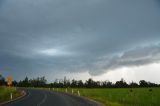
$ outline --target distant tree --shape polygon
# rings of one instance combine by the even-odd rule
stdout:
[[[73,79],[71,83],[71,87],[77,87],[77,81]]]
[[[46,85],[47,81],[45,77],[46,76],[44,76],[40,78],[41,85],[44,86]]]
[[[0,86],[5,85],[6,85],[6,82],[4,77],[0,74]]]
[[[102,87],[105,88],[109,88],[113,87],[113,86],[112,82],[108,81],[104,81],[103,83],[102,81]]]
[[[63,84],[65,88],[68,87],[72,86],[71,85],[70,79],[69,81],[66,77],[65,75],[64,79]]]
[[[18,86],[23,87],[46,87],[46,83],[47,81],[44,76],[42,77],[34,78],[29,80],[27,76],[24,80],[23,80],[18,83]]]
[[[148,87],[158,87],[158,84],[152,83],[153,82],[148,82]]]
[[[59,84],[58,82],[59,85],[58,86],[59,88],[63,88],[64,86],[63,80],[61,79],[59,79]]]
[[[148,82],[144,80],[140,80],[138,85],[137,83],[132,81],[131,83],[127,84],[125,80],[123,78],[119,81],[115,81],[117,82],[115,84],[109,81],[94,81],[94,80],[90,78],[83,83],[83,81],[81,80],[77,80],[73,79],[72,81],[66,79],[68,78],[64,77],[64,79],[57,79],[52,83],[47,84],[47,81],[44,76],[42,77],[35,78],[31,79],[28,79],[28,77],[25,77],[25,79],[21,81],[17,82],[18,81],[14,81],[12,82],[13,86],[26,87],[52,87],[59,88],[74,87],[72,88],[76,87],[83,88],[81,87],[94,88],[121,88],[132,87],[130,88],[137,87],[160,87],[160,84],[156,84],[151,82]],[[5,85],[6,83],[4,78],[1,74],[0,76],[0,85]]]
[[[119,88],[123,88],[128,87],[128,85],[123,78],[121,80],[116,82],[115,85],[115,87]]]
[[[140,87],[148,87],[148,82],[147,82],[144,80],[140,80],[139,83]]]
[[[132,81],[129,85],[129,87],[134,88],[134,87],[138,87],[139,85],[135,82]]]
[[[18,86],[18,82],[15,80],[13,81],[12,82],[12,86]]]
[[[93,88],[95,84],[95,83],[90,77],[88,80],[87,79],[85,83],[86,87],[91,88]]]
[[[64,87],[67,87],[67,79],[65,75],[64,78],[64,82],[63,83]]]
[[[70,80],[66,80],[66,87],[70,87],[71,85],[71,84]]]
[[[58,86],[58,79],[56,79],[53,84],[53,86],[57,88]]]
[[[84,87],[83,81],[81,80],[77,81],[78,88],[79,87]]]
[[[23,81],[23,86],[25,87],[29,87],[29,83],[27,75]]]
[[[101,83],[100,81],[96,81],[95,83],[94,81],[94,87],[99,88],[100,88],[102,84]]]

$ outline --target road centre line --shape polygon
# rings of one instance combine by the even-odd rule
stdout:
[[[46,100],[47,99],[47,95],[44,91],[44,97],[42,101],[38,104],[37,105],[37,106],[41,106]]]

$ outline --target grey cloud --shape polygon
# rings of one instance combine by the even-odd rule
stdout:
[[[145,65],[153,63],[159,63],[160,61],[160,45],[158,44],[156,45],[154,45],[142,47],[138,47],[136,48],[125,52],[121,55],[117,55],[110,58],[103,58],[103,61],[102,59],[97,63],[95,63],[95,66],[98,66],[98,70],[101,70],[102,72],[102,73],[107,71],[116,69],[124,67],[132,67]],[[100,73],[100,71],[96,72],[98,71],[91,71],[90,73],[94,75],[98,75],[96,74]]]
[[[20,71],[24,75],[26,74],[39,72],[45,73],[49,72],[54,74],[60,71],[63,72],[79,72],[88,71],[93,75],[101,74],[112,68],[118,68],[122,66],[131,66],[142,65],[148,63],[157,62],[155,55],[159,51],[152,53],[154,49],[160,46],[154,46],[146,47],[144,46],[159,43],[160,25],[159,2],[156,0],[134,0],[130,1],[126,0],[77,0],[14,0],[1,0],[0,3],[0,64],[0,70],[9,70],[10,73],[13,73],[17,76]],[[52,54],[54,55],[47,55],[47,50],[54,50],[54,49],[58,51],[60,55]],[[132,49],[135,47],[142,47],[141,46],[145,48]],[[151,53],[155,56],[152,56],[148,53]],[[124,54],[121,56],[118,54]],[[134,50],[130,51],[130,49]]]

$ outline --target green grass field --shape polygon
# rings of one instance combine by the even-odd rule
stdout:
[[[80,88],[82,89],[76,88],[78,89],[73,89],[74,90],[74,94],[77,94],[77,92],[79,89],[81,96],[82,96],[90,98],[100,102],[106,105],[107,106],[160,106],[160,88],[132,88],[134,89],[128,88],[104,88],[94,89]],[[65,89],[59,88],[58,91],[62,91],[64,92],[67,90]],[[67,92],[71,93],[72,91],[72,88],[68,88],[67,91]],[[56,88],[55,90],[57,90]]]
[[[0,87],[0,103],[2,103],[2,102],[10,100],[10,94],[12,91],[13,97],[13,99],[18,97],[22,95],[21,91],[17,90],[13,87],[12,88],[4,87]]]

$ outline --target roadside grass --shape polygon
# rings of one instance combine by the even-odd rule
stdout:
[[[15,87],[11,87],[11,88],[3,86],[3,88],[1,85],[0,90],[0,103],[7,101],[11,100],[10,99],[10,94],[12,91],[12,95],[13,99],[14,99],[22,95],[22,92],[18,90],[17,91]]]
[[[160,88],[91,88],[67,88],[67,93],[72,93],[72,90],[73,89],[74,93],[73,94],[77,95],[78,94],[77,92],[79,91],[81,96],[83,96],[92,99],[96,101],[98,101],[106,105],[107,106],[160,106]],[[66,92],[66,88],[55,88],[54,91]]]

